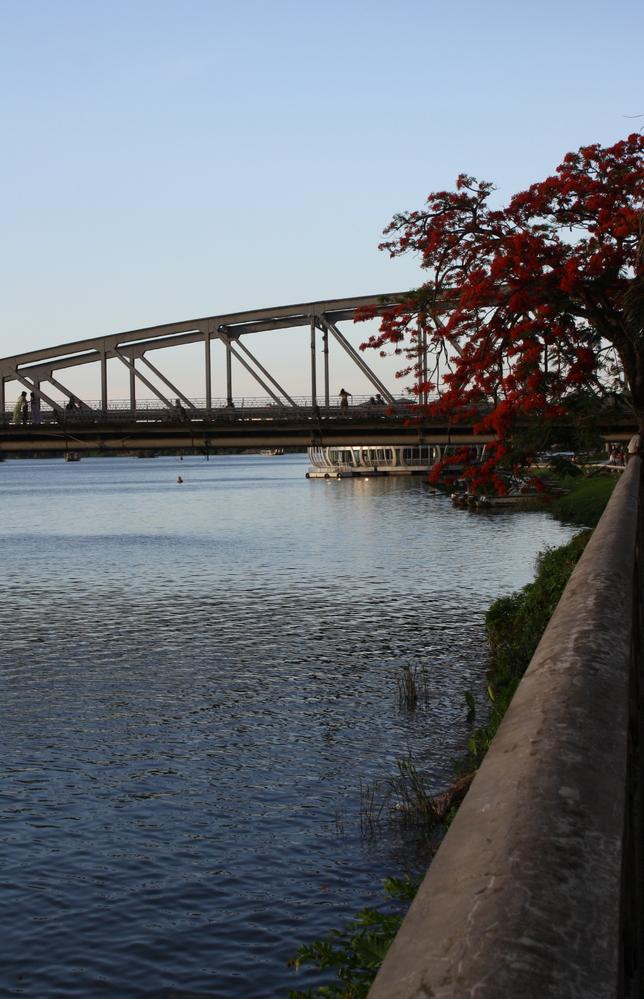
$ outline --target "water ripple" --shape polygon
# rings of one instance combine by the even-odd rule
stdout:
[[[0,977],[3,994],[36,997],[259,997],[285,995],[296,983],[285,964],[297,946],[381,897],[378,880],[400,868],[402,843],[394,833],[365,841],[359,831],[360,786],[384,778],[409,748],[435,788],[448,781],[467,738],[462,691],[484,689],[483,615],[489,600],[529,580],[536,551],[571,534],[542,514],[479,518],[457,511],[417,480],[326,483],[305,481],[301,456],[268,461],[254,456],[181,461],[184,486],[176,488],[177,459],[13,462],[0,466],[5,529],[2,552],[9,575],[2,602],[3,794],[0,806],[5,957]],[[405,663],[421,663],[428,673],[429,710],[410,715],[397,708],[396,678]],[[296,982],[306,988],[318,980],[313,974]]]

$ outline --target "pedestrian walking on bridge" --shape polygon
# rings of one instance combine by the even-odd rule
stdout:
[[[339,393],[340,403],[340,408],[343,410],[347,410],[349,405],[348,400],[349,396],[353,395],[342,387]]]
[[[27,395],[26,391],[23,391],[15,404],[12,414],[12,423],[18,425],[21,421],[26,423],[26,419],[22,420],[25,407],[28,414],[28,408]]]

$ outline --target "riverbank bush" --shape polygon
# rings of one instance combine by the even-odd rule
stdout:
[[[548,549],[538,555],[535,579],[520,590],[508,596],[497,599],[489,608],[485,622],[490,651],[490,666],[488,672],[488,693],[492,706],[487,723],[475,731],[468,743],[467,770],[478,768],[497,730],[518,685],[528,666],[574,568],[580,558],[592,532],[588,530],[579,533],[567,544],[555,549]]]
[[[476,769],[482,761],[565,588],[569,578],[591,535],[591,529],[578,533],[568,544],[555,549],[547,549],[537,557],[535,579],[519,591],[496,600],[488,610],[485,623],[490,652],[488,696],[491,702],[491,710],[486,724],[475,731],[468,743],[467,770]],[[618,478],[613,475],[560,476],[558,483],[567,492],[551,501],[546,509],[563,522],[583,525],[590,529],[597,525]]]

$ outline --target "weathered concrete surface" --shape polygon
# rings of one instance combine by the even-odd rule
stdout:
[[[472,997],[478,999],[606,998],[618,995],[621,861],[624,822],[633,568],[641,460],[630,461],[548,627],[483,764],[426,877],[406,919],[369,994],[369,999]]]

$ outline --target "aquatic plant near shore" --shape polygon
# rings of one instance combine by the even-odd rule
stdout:
[[[366,836],[373,836],[380,831],[383,821],[395,823],[407,830],[414,830],[425,839],[426,846],[433,849],[449,821],[452,810],[463,798],[474,776],[473,772],[463,775],[446,790],[433,794],[429,792],[423,776],[409,753],[396,762],[396,774],[376,784],[361,786],[361,804],[360,813],[361,833]]]
[[[418,666],[405,665],[402,669],[401,675],[397,679],[399,708],[413,711],[420,705],[426,707],[429,703],[429,685],[425,670]]]
[[[388,905],[383,909],[365,908],[341,930],[333,930],[324,938],[300,947],[290,966],[298,970],[302,964],[311,964],[321,970],[335,969],[338,981],[311,991],[289,991],[289,999],[364,999],[416,893],[421,880],[407,875],[401,878],[391,878],[384,881],[385,893],[399,904],[395,912]],[[383,783],[384,797],[379,796],[375,787],[368,787],[363,792],[362,826],[375,835],[380,818],[384,814],[400,819],[405,827],[419,829],[428,837],[434,833],[434,849],[440,838],[439,830],[447,827],[470,786],[474,773],[464,776],[444,792],[432,796],[428,792],[421,775],[409,755],[397,762],[398,775]]]
[[[365,999],[378,969],[402,922],[405,913],[417,890],[419,881],[406,877],[385,879],[384,888],[389,900],[385,910],[365,908],[341,930],[333,930],[323,939],[300,947],[295,958],[288,963],[297,971],[303,964],[311,964],[323,970],[336,969],[338,981],[314,991],[290,990],[288,999],[312,999],[319,996],[328,999]]]

